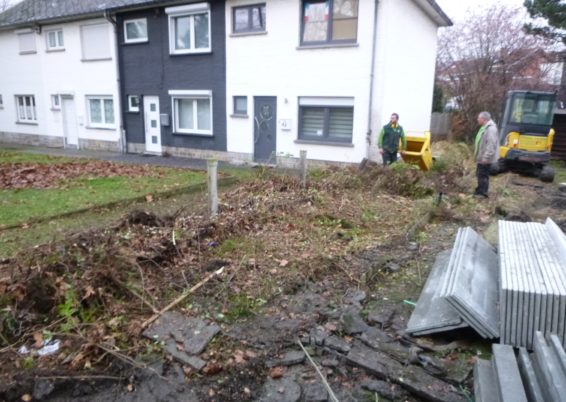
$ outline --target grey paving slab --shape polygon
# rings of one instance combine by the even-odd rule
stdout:
[[[528,402],[516,358],[512,347],[508,345],[504,345],[494,344],[492,348],[493,356],[493,365],[498,384],[499,393],[499,397],[502,402]]]
[[[550,347],[555,356],[555,357],[559,364],[562,370],[563,375],[566,376],[566,353],[558,336],[554,334],[550,334],[552,335],[547,336],[547,343]]]
[[[481,335],[486,338],[499,338],[499,276],[497,255],[493,247],[471,228],[460,229],[461,234],[454,246],[454,248],[449,266],[450,278],[443,289],[441,296],[457,310],[462,318]]]
[[[478,359],[474,366],[474,396],[476,402],[500,402],[498,387],[492,362],[488,360]]]
[[[566,379],[562,373],[559,362],[555,359],[555,355],[547,344],[541,332],[536,332],[533,343],[534,357],[534,367],[540,382],[541,387],[546,401],[553,402],[563,401],[562,397],[566,396]]]
[[[437,294],[438,284],[444,281],[452,251],[448,249],[438,254],[426,283],[420,295],[414,310],[409,320],[407,327],[407,332],[414,335],[424,335],[451,330],[468,326],[457,313],[452,306]]]
[[[520,348],[518,354],[518,360],[519,370],[522,378],[525,391],[530,402],[545,402],[543,394],[532,363],[530,356],[528,352],[525,348]]]

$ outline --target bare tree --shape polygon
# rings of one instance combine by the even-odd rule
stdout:
[[[0,0],[0,12],[2,12],[9,8],[11,5],[11,0]]]
[[[440,35],[437,65],[437,82],[448,96],[453,99],[457,109],[454,132],[470,138],[476,129],[476,115],[483,110],[489,110],[496,117],[501,114],[507,91],[514,89],[530,90],[550,88],[545,79],[548,73],[548,52],[551,42],[545,38],[528,34],[524,30],[524,22],[527,17],[523,10],[501,6],[493,6],[480,13],[472,13],[465,22],[444,30]]]

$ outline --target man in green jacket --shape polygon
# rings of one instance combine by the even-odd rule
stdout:
[[[405,150],[407,145],[404,131],[398,122],[399,116],[396,112],[391,115],[390,123],[384,126],[381,131],[379,136],[378,143],[383,160],[383,165],[389,165],[397,161],[397,156],[399,148],[399,141],[402,141],[403,150]]]

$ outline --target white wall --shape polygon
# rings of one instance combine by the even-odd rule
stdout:
[[[0,110],[0,132],[46,135],[51,136],[64,137],[62,110],[52,110],[50,96],[54,94],[73,94],[78,124],[77,130],[80,139],[86,139],[117,142],[120,137],[120,117],[113,26],[104,19],[90,20],[46,26],[42,26],[42,32],[35,35],[37,54],[19,55],[18,39],[15,31],[0,32],[0,52],[2,59],[0,66],[0,92],[4,100],[4,109]],[[93,61],[82,61],[80,25],[104,22],[108,30],[108,37],[100,39],[110,41],[111,58],[107,60]],[[87,127],[87,110],[86,95],[112,95],[114,102],[115,129],[95,129]],[[26,94],[35,95],[38,118],[37,125],[18,124],[16,121],[15,94]],[[46,51],[46,30],[62,27],[64,39],[65,51]]]
[[[293,129],[289,131],[277,130],[277,153],[297,157],[301,149],[307,150],[309,159],[341,161],[360,161],[366,154],[365,140],[367,129],[367,116],[369,93],[368,85],[371,66],[371,47],[372,19],[366,17],[373,14],[373,0],[361,0],[359,8],[360,19],[358,26],[358,46],[354,47],[310,49],[297,49],[300,39],[300,22],[301,8],[299,0],[278,0],[268,1],[266,10],[267,34],[263,35],[232,37],[232,6],[258,3],[253,0],[233,0],[227,2],[227,102],[228,114],[232,112],[232,96],[237,95],[248,95],[248,119],[228,117],[228,151],[253,154],[253,96],[277,96],[277,119],[291,119]],[[302,96],[325,97],[355,97],[354,112],[353,147],[341,147],[299,144],[294,142],[298,136],[298,99]]]
[[[378,19],[376,71],[376,80],[373,118],[377,126],[386,124],[392,112],[400,114],[400,123],[408,133],[422,133],[430,129],[437,46],[437,25],[411,0],[380,0]]]
[[[357,46],[299,50],[301,5],[299,0],[268,0],[266,9],[267,35],[232,36],[232,6],[258,3],[254,0],[228,0],[226,13],[227,45],[227,111],[232,114],[232,97],[236,95],[248,96],[248,119],[228,117],[228,151],[253,154],[253,96],[278,96],[278,119],[291,119],[292,131],[277,131],[277,153],[297,157],[301,149],[307,149],[309,159],[329,160],[343,162],[358,162],[367,155],[367,142],[369,95],[374,9],[375,0],[360,0]],[[377,53],[374,88],[372,142],[393,111],[401,114],[401,122],[407,131],[423,132],[429,129],[436,53],[437,25],[411,0],[379,0]],[[320,144],[315,145],[297,144],[298,132],[298,98],[302,96],[355,97],[354,114],[353,148],[337,147]]]

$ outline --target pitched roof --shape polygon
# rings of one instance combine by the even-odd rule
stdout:
[[[433,20],[440,26],[443,27],[451,26],[454,24],[451,20],[438,4],[436,0],[414,0],[429,16]]]
[[[113,9],[162,3],[171,3],[174,1],[158,0],[24,0],[0,14],[0,29],[9,27],[28,26],[38,23],[53,22],[91,17],[103,16],[106,10]]]

